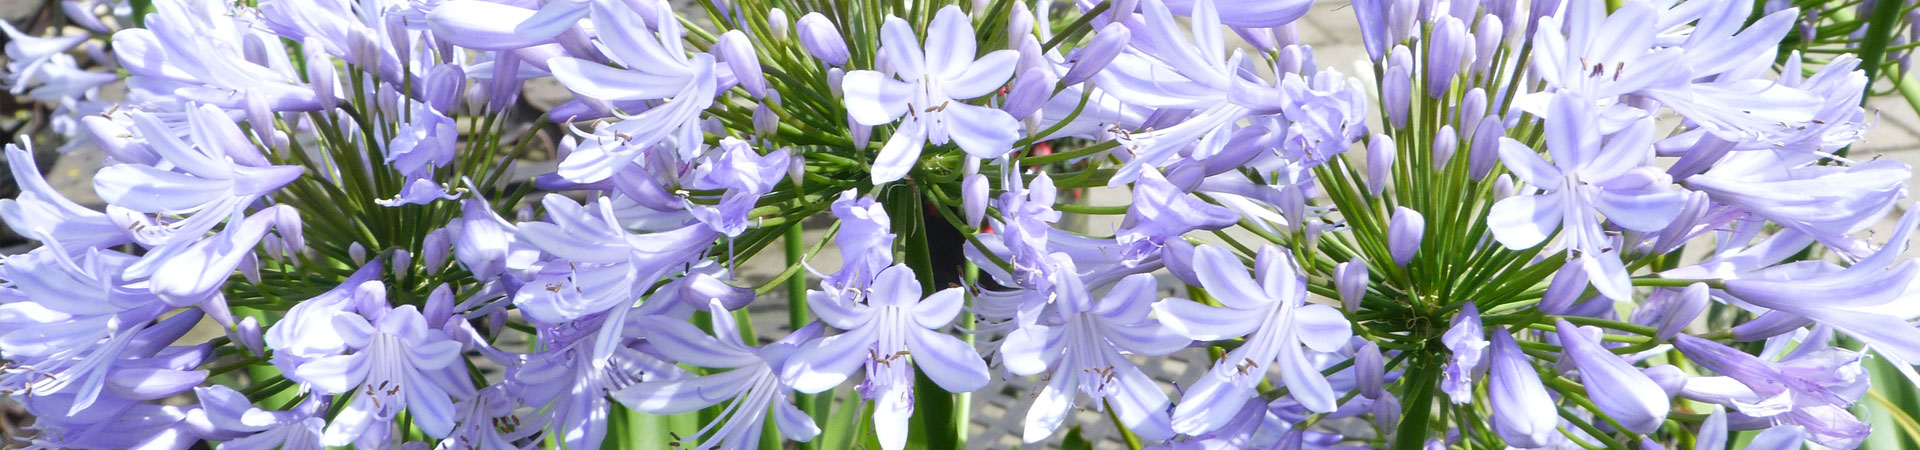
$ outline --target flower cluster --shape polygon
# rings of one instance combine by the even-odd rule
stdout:
[[[239,448],[589,448],[669,445],[678,448],[956,448],[967,440],[967,395],[1001,379],[1032,378],[1039,386],[1022,405],[1020,441],[1078,440],[1075,410],[1102,411],[1131,448],[1722,447],[1749,429],[1754,448],[1857,448],[1874,430],[1854,411],[1872,387],[1863,362],[1876,357],[1920,383],[1920,262],[1902,258],[1920,215],[1908,211],[1883,241],[1871,232],[1906,198],[1907,164],[1846,156],[1872,122],[1861,105],[1872,72],[1901,62],[1845,54],[1817,61],[1781,47],[1808,19],[1797,9],[1749,0],[1356,0],[1336,12],[1357,22],[1366,53],[1357,78],[1320,61],[1294,30],[1312,0],[1118,0],[1053,3],[703,1],[704,18],[659,0],[154,0],[104,14],[87,0],[63,1],[84,33],[35,38],[7,26],[7,86],[55,108],[56,131],[108,155],[92,184],[104,208],[72,202],[35,171],[28,141],[5,150],[21,195],[0,201],[0,221],[40,246],[0,260],[0,390],[38,417],[24,443],[35,448],[182,448],[203,441]],[[521,95],[538,78],[558,83],[567,98],[534,119]],[[781,242],[785,257],[770,280],[749,281],[743,265]],[[1171,379],[1144,365],[1173,357],[1206,362],[1198,379]],[[558,163],[538,176],[515,169],[543,152]],[[1126,204],[1086,205],[1086,192],[1116,193]],[[747,312],[785,304],[785,324]],[[125,85],[125,101],[102,101],[101,87]],[[806,234],[809,218],[832,223],[820,238]],[[813,261],[832,242],[839,266]]]

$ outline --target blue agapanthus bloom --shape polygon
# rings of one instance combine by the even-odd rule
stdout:
[[[0,258],[0,401],[25,408],[35,421],[0,448],[159,448],[953,448],[1012,445],[975,432],[971,417],[1012,414],[1020,445],[1135,449],[1342,448],[1854,448],[1897,439],[1913,412],[1897,408],[1920,374],[1920,264],[1905,256],[1920,215],[1906,206],[1911,166],[1860,149],[1877,120],[1862,105],[1889,85],[1905,93],[1919,7],[1903,1],[1599,0],[1202,0],[838,2],[598,0],[152,0],[60,0],[53,27],[4,23],[7,91],[39,113],[5,156],[19,193],[0,200],[0,224],[34,245]],[[97,149],[104,163],[76,193],[37,171],[34,149]],[[1354,61],[1302,40],[1334,18],[1358,31]]]

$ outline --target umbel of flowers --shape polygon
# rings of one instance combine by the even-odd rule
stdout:
[[[30,435],[9,437],[32,448],[185,448],[203,440],[226,448],[963,448],[969,437],[968,395],[999,379],[1033,378],[1042,385],[1015,411],[1025,443],[1078,438],[1075,411],[1099,411],[1133,448],[1723,448],[1735,440],[1760,448],[1855,448],[1874,430],[1856,414],[1870,388],[1862,361],[1877,357],[1920,381],[1918,262],[1900,259],[1920,216],[1908,213],[1890,233],[1868,233],[1905,199],[1906,164],[1844,157],[1871,121],[1859,105],[1869,79],[1849,54],[1816,61],[1777,48],[1801,21],[1800,10],[1754,1],[1358,0],[1343,6],[1304,0],[904,1],[747,0],[699,2],[700,15],[654,0],[151,0],[102,16],[89,0],[65,0],[74,21],[99,35],[25,36],[9,28],[7,83],[51,105],[69,138],[109,155],[92,184],[105,209],[73,203],[34,172],[28,141],[6,149],[21,195],[0,201],[0,221],[40,246],[0,262],[0,392],[36,416]],[[1295,23],[1314,7],[1356,20],[1367,52],[1353,75],[1296,40]],[[554,172],[517,180],[509,169],[539,145],[529,121],[562,124]],[[537,119],[514,113],[526,82],[551,77],[572,96]],[[1158,379],[1140,366],[1178,353],[1211,363],[1197,379]],[[734,270],[756,256],[785,268],[768,282],[744,282]],[[1097,188],[1121,191],[1129,203],[1088,206],[1061,193]],[[1063,224],[1102,214],[1117,220],[1111,229],[1073,230]],[[786,324],[744,312],[784,298]],[[125,100],[102,101],[99,87],[124,81]],[[813,217],[832,224],[819,239],[801,233]],[[929,237],[933,228],[958,230],[958,247]],[[183,338],[196,326],[225,331],[211,340]],[[838,267],[809,261],[831,242]],[[102,70],[75,65],[83,49]]]

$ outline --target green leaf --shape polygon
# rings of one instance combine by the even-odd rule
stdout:
[[[1093,443],[1081,436],[1081,425],[1074,425],[1065,436],[1061,445],[1061,450],[1091,450],[1094,448]]]

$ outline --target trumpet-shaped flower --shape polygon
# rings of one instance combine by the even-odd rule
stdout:
[[[1352,333],[1348,320],[1332,307],[1304,302],[1307,294],[1304,276],[1286,253],[1274,246],[1263,246],[1256,260],[1257,279],[1250,277],[1238,257],[1223,247],[1207,245],[1194,249],[1193,265],[1203,287],[1224,306],[1211,307],[1183,299],[1164,299],[1153,306],[1166,326],[1189,338],[1208,341],[1247,336],[1246,343],[1228,353],[1197,382],[1191,386],[1173,412],[1173,430],[1186,434],[1197,434],[1216,429],[1232,420],[1234,410],[1215,407],[1250,397],[1271,368],[1277,368],[1290,393],[1304,408],[1316,412],[1333,412],[1336,408],[1336,396],[1326,377],[1308,361],[1307,351],[1335,352],[1345,345]]]
[[[860,389],[864,397],[875,402],[874,428],[883,447],[892,450],[905,447],[907,423],[913,412],[912,397],[915,367],[948,392],[971,392],[985,386],[989,379],[985,363],[976,351],[958,338],[935,331],[951,322],[965,302],[962,290],[953,287],[922,298],[922,288],[912,269],[897,264],[877,274],[865,298],[841,299],[811,295],[809,304],[824,323],[846,332],[804,344],[784,365],[781,376],[802,392],[821,392],[843,383],[854,370],[864,367],[866,378]]]
[[[349,353],[324,357],[298,365],[288,378],[311,385],[320,392],[335,395],[349,402],[345,409],[327,425],[322,441],[329,446],[377,447],[389,442],[395,417],[403,411],[410,413],[414,425],[432,437],[446,437],[454,427],[455,413],[450,394],[472,391],[472,387],[455,385],[448,379],[435,373],[456,365],[461,356],[461,343],[450,339],[443,331],[430,328],[424,316],[412,304],[390,309],[364,308],[360,314],[338,313],[332,315],[332,324]],[[384,299],[384,290],[371,282],[375,296]]]
[[[1019,122],[1004,111],[963,102],[996,92],[1012,77],[1017,51],[999,50],[977,57],[977,46],[971,21],[957,6],[950,5],[937,12],[927,32],[925,45],[921,45],[906,20],[889,16],[881,31],[881,50],[891,74],[868,70],[849,71],[842,80],[846,103],[853,122],[868,127],[900,122],[875,159],[871,179],[877,184],[900,180],[912,170],[926,144],[942,145],[952,141],[968,154],[983,159],[996,158],[1009,152],[1021,129]]]
[[[1070,259],[1064,254],[1055,254],[1051,259],[1062,267],[1051,282],[1059,317],[1018,328],[1000,346],[1007,370],[1017,375],[1029,376],[1050,371],[1048,383],[1039,393],[1024,422],[1023,441],[1031,443],[1045,439],[1063,423],[1073,409],[1076,390],[1097,403],[1105,403],[1128,429],[1148,440],[1167,439],[1174,434],[1166,411],[1170,403],[1165,393],[1124,354],[1160,356],[1185,348],[1190,341],[1148,317],[1157,287],[1151,274],[1134,274],[1119,281],[1097,302],[1079,277]]]
[[[1685,195],[1672,189],[1666,175],[1655,168],[1640,165],[1650,155],[1653,122],[1638,120],[1603,143],[1589,103],[1572,92],[1564,92],[1552,98],[1552,113],[1547,120],[1547,146],[1553,162],[1541,158],[1539,154],[1512,139],[1502,138],[1501,159],[1519,179],[1546,191],[1541,194],[1512,196],[1493,205],[1487,222],[1495,238],[1512,250],[1537,246],[1557,229],[1562,231],[1564,247],[1581,255],[1582,266],[1595,288],[1604,296],[1623,301],[1631,296],[1627,271],[1620,261],[1621,250],[1614,249],[1601,225],[1602,218],[1624,229],[1653,232],[1664,228],[1680,213]]]
[[[686,322],[655,316],[638,319],[648,331],[647,339],[661,355],[687,364],[729,370],[708,375],[642,382],[614,392],[613,397],[628,407],[650,414],[676,414],[694,411],[723,402],[729,402],[726,413],[687,439],[703,439],[687,449],[744,449],[758,447],[765,422],[770,414],[783,438],[806,442],[821,433],[813,420],[789,401],[792,388],[777,373],[793,354],[801,342],[819,336],[822,327],[816,325],[803,328],[772,344],[759,348],[749,347],[741,339],[738,325],[728,311],[716,301],[709,304],[714,332],[711,336]]]

